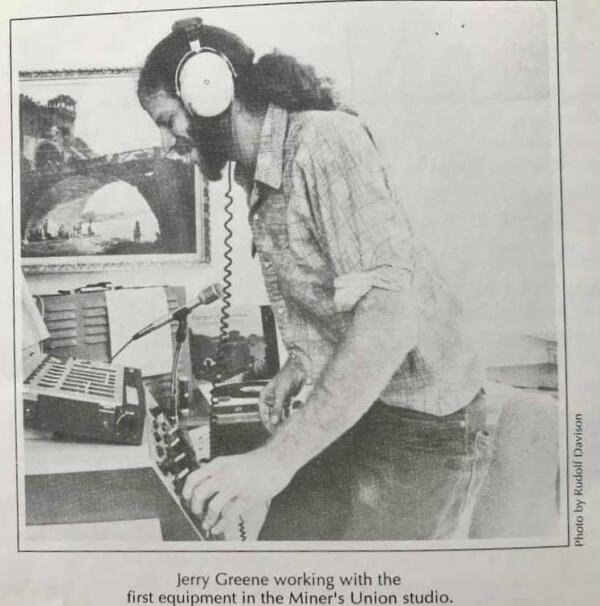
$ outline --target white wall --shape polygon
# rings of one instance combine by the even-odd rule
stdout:
[[[348,102],[356,107],[370,125],[390,165],[399,193],[416,225],[464,301],[473,325],[481,332],[531,333],[555,329],[557,251],[553,228],[558,225],[557,131],[553,3],[469,2],[361,3],[205,10],[200,12],[206,22],[231,29],[262,53],[276,47],[315,64],[321,73],[333,75]],[[188,14],[164,13],[16,23],[13,34],[19,69],[113,65],[139,65],[154,43],[170,29],[171,22]],[[212,267],[187,270],[110,275],[113,282],[130,284],[183,283],[193,292],[205,283],[218,278],[222,221],[220,187],[213,190],[212,240],[215,244]],[[235,296],[238,302],[257,302],[264,297],[259,271],[249,256],[250,244],[243,196],[236,196],[236,229]],[[31,287],[36,293],[107,277],[88,274],[32,278]],[[56,43],[51,43],[48,28],[52,29]]]
[[[478,325],[490,330],[538,331],[551,329],[554,319],[553,211],[558,201],[556,153],[557,131],[555,114],[556,98],[552,86],[552,29],[547,6],[497,3],[477,7],[467,4],[440,7],[437,18],[430,18],[427,5],[414,3],[409,11],[396,4],[397,21],[402,31],[395,39],[382,37],[375,40],[382,65],[374,67],[363,58],[374,43],[359,37],[354,46],[358,60],[354,64],[355,87],[354,92],[364,115],[369,119],[394,170],[400,193],[414,221],[458,289]],[[378,16],[374,12],[359,21],[362,28],[373,28]],[[385,70],[394,70],[397,75],[391,82]],[[395,102],[397,112],[385,111]]]

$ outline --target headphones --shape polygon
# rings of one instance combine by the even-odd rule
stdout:
[[[203,47],[201,43],[201,37],[203,22],[199,17],[177,21],[172,27],[173,32],[184,32],[188,39],[190,49],[182,58],[177,67],[175,77],[175,85],[177,94],[188,112],[203,118],[210,118],[220,115],[230,107],[234,97],[234,82],[237,75],[235,70],[229,59],[225,55],[210,47]]]

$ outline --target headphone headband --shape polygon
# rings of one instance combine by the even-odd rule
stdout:
[[[203,27],[203,20],[199,17],[191,17],[193,18],[184,19],[176,21],[172,26],[172,33],[184,33],[191,45],[193,41],[200,41],[200,34]]]

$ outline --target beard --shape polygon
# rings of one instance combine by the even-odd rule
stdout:
[[[222,177],[223,171],[230,158],[231,146],[231,132],[229,111],[222,115],[214,118],[202,118],[195,116],[190,116],[189,134],[193,141],[199,157],[199,168],[203,175],[210,181],[219,181]]]

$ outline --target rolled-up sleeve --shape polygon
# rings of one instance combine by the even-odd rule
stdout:
[[[305,152],[298,160],[301,166],[305,188],[319,233],[318,237],[325,248],[337,276],[336,288],[345,289],[348,294],[364,292],[372,287],[405,291],[409,288],[414,267],[413,236],[403,208],[392,192],[384,164],[370,136],[356,118],[339,115],[329,120],[324,120],[312,127],[312,132],[306,133],[309,143],[303,148]]]

